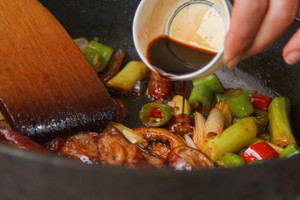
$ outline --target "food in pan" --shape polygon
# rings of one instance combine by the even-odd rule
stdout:
[[[189,83],[172,82],[148,70],[144,63],[137,61],[132,61],[122,66],[125,55],[123,50],[114,51],[111,47],[101,44],[96,41],[91,41],[81,38],[75,40],[89,62],[101,79],[114,99],[117,110],[114,120],[109,123],[105,129],[97,132],[80,132],[64,137],[57,137],[43,144],[39,144],[12,130],[2,114],[0,124],[0,141],[24,149],[51,154],[55,153],[61,156],[79,160],[88,164],[102,164],[133,167],[158,168],[171,168],[177,170],[189,170],[203,168],[228,167],[239,166],[271,159],[288,157],[298,153],[298,147],[292,132],[290,121],[291,104],[289,98],[283,97],[271,98],[253,91],[249,91],[241,88],[231,89],[225,89],[217,76],[213,74],[193,81]],[[128,128],[125,124],[130,112],[129,108],[122,98],[124,96],[135,95],[143,96],[149,99],[149,103],[142,106],[136,120],[140,120],[141,126]],[[142,91],[143,86],[148,89]]]

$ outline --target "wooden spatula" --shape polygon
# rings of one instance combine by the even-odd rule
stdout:
[[[81,130],[94,130],[102,127],[113,118],[115,111],[114,103],[95,72],[67,33],[57,20],[36,0],[0,0],[0,95],[1,105],[0,109],[11,125],[13,129],[35,140],[44,141],[60,134],[65,134]]]

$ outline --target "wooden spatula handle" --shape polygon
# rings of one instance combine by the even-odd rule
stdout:
[[[94,130],[103,127],[106,123],[112,119],[115,113],[115,108],[112,100],[99,78],[67,33],[57,20],[36,0],[0,0],[0,7],[0,101],[1,99],[0,108],[14,129],[31,138],[37,140],[46,140],[57,135],[82,130]]]

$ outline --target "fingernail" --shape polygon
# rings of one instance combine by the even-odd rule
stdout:
[[[228,64],[224,64],[229,68],[233,68],[238,64],[240,60],[240,56],[238,56],[240,55],[236,56],[230,59],[227,63]]]
[[[296,64],[300,59],[300,53],[299,51],[295,51],[291,53],[290,53],[284,58],[287,64],[292,65]]]

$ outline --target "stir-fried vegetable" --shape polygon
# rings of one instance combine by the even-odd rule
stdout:
[[[277,158],[279,155],[269,144],[263,141],[261,142],[255,143],[245,150],[241,157],[244,161],[245,163],[249,163],[256,160],[264,160],[273,158]]]
[[[172,102],[174,102],[174,114],[175,116],[184,114],[186,115],[190,115],[191,113],[191,107],[189,103],[184,97],[180,95],[177,95],[173,97]],[[183,106],[183,102],[184,100],[184,104]]]
[[[253,96],[253,95],[257,93],[256,91],[248,90],[244,90],[244,91],[249,98],[250,100]]]
[[[275,145],[272,143],[268,141],[266,141],[262,139],[256,138],[252,144],[259,143],[259,142],[263,142],[263,141],[268,143],[279,155],[284,149],[276,145]]]
[[[204,153],[210,157],[214,161],[221,158],[221,157],[227,153],[235,153],[242,149],[243,148],[251,144],[254,140],[256,136],[257,132],[257,127],[255,122],[252,118],[248,117],[234,124],[225,130],[224,129],[223,133],[217,136],[205,143],[201,149]]]
[[[264,111],[267,110],[268,106],[272,99],[273,98],[271,98],[257,93],[252,95],[251,102],[253,106],[255,109],[264,110]]]
[[[106,83],[106,86],[112,88],[124,91],[128,91],[132,90],[134,86],[138,81],[144,77],[149,70],[148,69],[144,63],[137,61],[131,61],[115,76]]]
[[[89,45],[89,41],[85,38],[76,38],[78,39],[74,39],[75,44],[77,45],[80,50],[80,51],[84,53],[87,49]]]
[[[198,148],[193,141],[191,137],[187,134],[186,134],[183,136],[185,141],[187,145],[187,146],[191,147],[195,149],[199,149]]]
[[[269,113],[269,121],[270,126],[271,138],[272,143],[273,143],[282,147],[286,147],[290,144],[296,144],[296,142],[292,132],[289,120],[290,118],[290,101],[288,98],[282,97],[277,97],[272,100],[268,109]]]
[[[189,103],[190,103],[193,110],[196,110],[200,112],[207,112],[211,109],[211,104],[215,94],[219,93],[223,93],[225,91],[220,81],[216,75],[212,74],[207,76],[193,81],[194,88],[193,86],[193,88],[189,99]],[[218,104],[221,100],[221,94],[218,94],[218,95],[215,100]]]
[[[251,114],[255,111],[251,103],[249,98],[243,89],[239,88],[237,89],[225,91],[225,100],[228,105],[229,106],[231,111],[235,117],[242,118],[250,115]]]
[[[147,143],[147,142],[144,138],[143,136],[129,128],[123,125],[118,123],[110,122],[109,125],[114,127],[118,129],[131,143],[136,144]]]
[[[201,113],[195,112],[194,115],[195,120],[195,124],[193,132],[193,140],[196,145],[199,148],[197,149],[202,149],[203,144],[205,143],[204,132],[205,119]]]
[[[268,126],[269,122],[268,112],[261,110],[254,110],[256,111],[252,114],[254,115],[253,118],[255,120],[257,124],[257,128],[258,134],[263,133],[266,131]]]
[[[217,104],[222,103],[220,102],[224,101],[224,94],[222,93],[216,93],[214,97],[214,103]]]
[[[104,70],[108,63],[113,52],[113,49],[109,47],[95,41],[91,41],[89,44],[89,46],[85,52],[84,53],[85,56],[91,65],[94,69],[96,73],[98,73]]]
[[[204,128],[204,137],[205,141],[207,141],[214,137],[214,136],[219,135],[223,132],[224,122],[225,124],[225,118],[223,114],[219,109],[215,108],[213,108],[210,112],[208,117],[205,123]]]
[[[201,85],[207,86],[208,87],[213,90],[214,93],[224,93],[225,91],[220,81],[216,75],[215,74],[211,74],[211,75],[206,76],[202,78],[194,80],[193,83],[194,86]]]
[[[222,162],[224,167],[231,167],[240,166],[245,164],[244,161],[239,155],[231,153],[228,153],[224,155],[221,160]]]
[[[149,103],[143,106],[140,112],[140,114],[139,116],[143,124],[147,126],[151,126],[156,127],[161,126],[167,123],[173,116],[173,108],[170,106],[166,104],[159,102],[155,103]]]
[[[291,144],[289,145],[279,154],[280,158],[284,158],[289,157],[293,155],[298,154],[299,152],[297,149],[296,145],[295,144]]]
[[[189,102],[193,110],[195,110],[201,112],[209,112],[210,108],[211,108],[211,104],[213,97],[214,93],[212,89],[204,85],[196,85],[192,90],[191,94],[189,98]]]
[[[232,123],[232,114],[230,109],[228,105],[225,101],[224,101],[220,102],[221,103],[215,105],[215,108],[219,109],[223,114],[225,119],[224,126],[224,128],[228,128]]]

